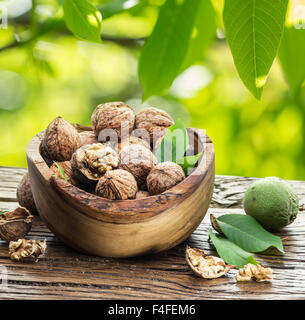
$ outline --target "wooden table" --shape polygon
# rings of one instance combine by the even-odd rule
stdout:
[[[286,228],[278,235],[282,236],[285,252],[284,256],[270,256],[254,255],[258,260],[274,269],[273,281],[264,283],[248,282],[237,283],[235,279],[236,270],[232,270],[226,277],[210,280],[206,280],[193,276],[185,261],[185,247],[187,243],[191,246],[205,250],[209,254],[215,254],[215,250],[208,240],[209,214],[243,213],[242,204],[243,195],[247,186],[256,179],[230,176],[216,176],[214,195],[210,208],[204,220],[188,240],[175,248],[159,254],[129,259],[112,259],[89,256],[76,252],[57,239],[44,225],[40,219],[36,216],[32,229],[27,238],[43,240],[47,238],[47,251],[37,264],[30,262],[17,263],[10,260],[8,256],[8,244],[0,240],[0,267],[6,266],[8,275],[8,284],[6,290],[0,289],[0,299],[305,299],[305,217],[304,213],[305,193],[305,182],[295,181],[290,181],[300,197],[300,212],[294,223]],[[19,168],[0,167],[0,210],[6,210],[16,207],[16,187],[26,170]]]

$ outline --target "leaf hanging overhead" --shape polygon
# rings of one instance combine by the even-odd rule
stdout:
[[[287,8],[288,0],[278,0],[274,1],[266,0],[226,0],[223,14],[223,18],[226,32],[226,37],[229,44],[238,73],[245,85],[257,99],[261,98],[262,91],[265,84],[271,67],[278,50],[283,30]]]
[[[69,30],[79,39],[91,41],[101,43],[101,28],[102,16],[100,12],[91,3],[86,0],[63,0],[64,19],[66,24]]]
[[[143,100],[153,95],[161,95],[169,88],[176,77],[179,73],[185,58],[191,38],[199,6],[202,0],[167,0],[160,10],[159,16],[154,29],[151,35],[147,40],[143,49],[139,62],[139,76],[143,91]]]

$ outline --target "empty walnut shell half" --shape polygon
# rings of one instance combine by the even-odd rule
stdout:
[[[49,125],[45,132],[45,135],[40,148],[41,153],[48,165],[54,161],[66,161],[71,159],[73,153],[79,148],[80,140],[79,135],[75,127],[69,123],[61,117],[56,117]]]
[[[73,155],[71,160],[71,164],[73,172],[73,176],[83,183],[93,183],[98,181],[105,172],[114,169],[118,167],[119,163],[119,157],[117,153],[109,146],[99,143],[96,144],[86,145],[78,149]]]
[[[113,200],[121,200],[134,199],[138,190],[137,183],[135,179],[132,174],[125,170],[119,169],[116,170],[108,171],[99,181],[96,188],[96,194],[102,197]]]
[[[17,188],[16,197],[17,195],[17,200],[20,206],[25,208],[29,210],[32,214],[38,214],[38,211],[35,204],[31,187],[29,173],[27,172],[23,177],[19,184]]]
[[[207,256],[204,251],[197,248],[191,248],[187,245],[186,252],[186,260],[188,265],[195,275],[207,279],[213,279],[218,278],[224,275],[230,271],[236,267],[232,265],[226,265],[223,259],[217,257],[211,256]]]
[[[32,225],[32,221],[33,217],[28,210],[22,207],[19,207],[14,210],[10,212],[6,212],[0,215],[0,239],[7,241],[17,240],[24,237],[30,230]]]
[[[112,129],[116,134],[118,139],[125,135],[129,135],[132,131],[134,127],[135,117],[134,111],[131,107],[126,104],[122,102],[110,102],[98,105],[92,115],[91,119],[92,123],[92,127],[97,137],[99,137],[102,130],[107,130]]]

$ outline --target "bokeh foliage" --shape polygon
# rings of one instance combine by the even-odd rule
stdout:
[[[138,78],[138,61],[145,38],[152,32],[162,0],[145,1],[146,5],[120,13],[119,1],[91,1],[97,5],[106,8],[102,28],[103,44],[92,43],[78,40],[66,30],[61,20],[62,10],[56,0],[38,0],[31,15],[31,6],[26,7],[27,1],[23,1],[25,12],[21,11],[19,2],[19,15],[9,18],[9,29],[0,29],[0,165],[11,166],[26,166],[26,144],[38,132],[44,129],[52,119],[60,115],[72,123],[90,124],[90,115],[96,105],[106,101],[120,100],[125,101],[138,110],[143,107],[142,98],[142,91]],[[285,80],[282,66],[278,58],[273,65],[261,101],[257,101],[247,90],[239,78],[227,43],[224,38],[222,22],[219,17],[217,37],[211,46],[202,48],[205,55],[176,79],[167,93],[162,96],[152,96],[144,103],[167,110],[176,119],[181,118],[186,125],[205,129],[214,142],[216,157],[216,173],[223,174],[264,177],[272,175],[290,179],[305,180],[305,97],[304,86],[295,90],[290,90]],[[54,18],[59,30],[44,33],[44,29],[38,28],[39,37],[21,46],[13,45],[15,36],[27,38],[28,30],[50,19]],[[213,0],[219,10],[215,12],[221,17],[222,1]],[[111,2],[118,13],[114,14],[107,5]],[[302,57],[298,63],[305,63]],[[291,79],[290,87],[295,85]]]

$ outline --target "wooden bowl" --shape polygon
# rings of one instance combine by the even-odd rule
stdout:
[[[27,159],[33,194],[36,205],[42,219],[53,233],[68,245],[81,252],[104,257],[128,257],[163,251],[173,247],[185,240],[197,227],[204,217],[210,204],[214,186],[215,168],[214,151],[212,142],[201,130],[189,128],[187,132],[195,134],[195,145],[198,145],[198,151],[203,153],[199,160],[196,168],[187,178],[177,185],[164,193],[138,200],[109,200],[88,193],[68,183],[62,179],[56,179],[51,170],[40,155],[39,148],[44,133],[39,134],[32,139],[27,148]]]

